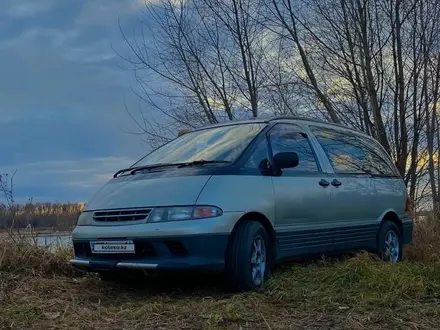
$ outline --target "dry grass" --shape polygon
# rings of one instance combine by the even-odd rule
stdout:
[[[72,256],[72,251],[70,247],[61,248],[57,248],[55,252],[52,252],[47,248],[31,243],[31,241],[23,241],[17,245],[11,242],[6,242],[0,243],[0,272],[17,275],[27,274],[31,274],[36,277],[41,276],[52,276],[59,275],[72,276],[84,274],[67,262]]]
[[[417,220],[414,230],[413,243],[405,249],[405,258],[412,261],[429,262],[440,262],[440,217],[435,217],[431,216],[426,218]]]
[[[103,283],[97,277],[80,273],[66,264],[71,251],[63,250],[53,253],[41,248],[15,247],[8,244],[0,245],[0,329],[246,329],[440,329],[440,264],[436,255],[436,231],[417,228],[414,244],[405,251],[406,261],[396,265],[384,263],[366,254],[361,254],[351,258],[320,260],[303,264],[289,264],[276,269],[264,292],[235,294],[226,293],[222,277],[202,274],[176,274],[154,278],[144,278],[121,285]]]

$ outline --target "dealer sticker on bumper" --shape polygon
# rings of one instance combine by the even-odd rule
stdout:
[[[124,240],[122,241],[94,241],[90,242],[90,245],[92,253],[135,253],[135,246],[132,240]]]

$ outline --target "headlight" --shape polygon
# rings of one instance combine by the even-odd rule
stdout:
[[[217,217],[222,215],[222,210],[216,207],[210,206],[185,206],[183,207],[160,207],[154,208],[148,217],[147,222],[158,222],[177,221],[208,218]]]

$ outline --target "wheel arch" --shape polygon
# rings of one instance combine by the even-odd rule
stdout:
[[[397,228],[400,233],[399,242],[400,243],[399,250],[399,256],[396,262],[402,260],[403,235],[404,235],[403,230],[403,223],[395,211],[389,210],[383,216],[378,229],[377,234],[377,239],[376,243],[377,251],[378,255],[384,260],[384,246],[382,245],[383,239],[386,239],[384,235],[388,234],[385,230],[384,223],[389,222],[393,223]]]
[[[388,210],[383,216],[381,221],[380,224],[381,226],[384,221],[390,221],[394,223],[396,223],[395,224],[399,230],[401,235],[403,235],[403,225],[401,220],[395,211],[391,210]]]
[[[228,246],[229,247],[235,236],[238,227],[243,223],[247,221],[255,221],[261,223],[265,229],[268,235],[270,241],[271,261],[272,263],[276,261],[277,255],[276,233],[270,220],[263,214],[259,212],[248,212],[241,217],[236,223],[232,231],[229,239]]]

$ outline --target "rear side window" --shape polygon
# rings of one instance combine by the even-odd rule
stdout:
[[[281,152],[297,152],[299,163],[297,167],[283,170],[283,171],[300,172],[320,172],[313,151],[306,134],[301,132],[297,126],[289,124],[278,124],[269,133],[271,148],[274,155]]]
[[[372,146],[371,141],[367,141],[356,135],[348,134],[325,128],[312,128],[313,133],[322,147],[328,158],[335,172],[342,174],[369,174],[385,176],[396,176],[394,169],[384,158],[383,153],[379,152],[376,147]]]
[[[366,151],[366,156],[368,160],[369,169],[371,174],[375,175],[390,176],[394,177],[399,176],[397,170],[386,153],[382,150],[378,142],[369,140],[363,139],[359,141],[361,142]]]

